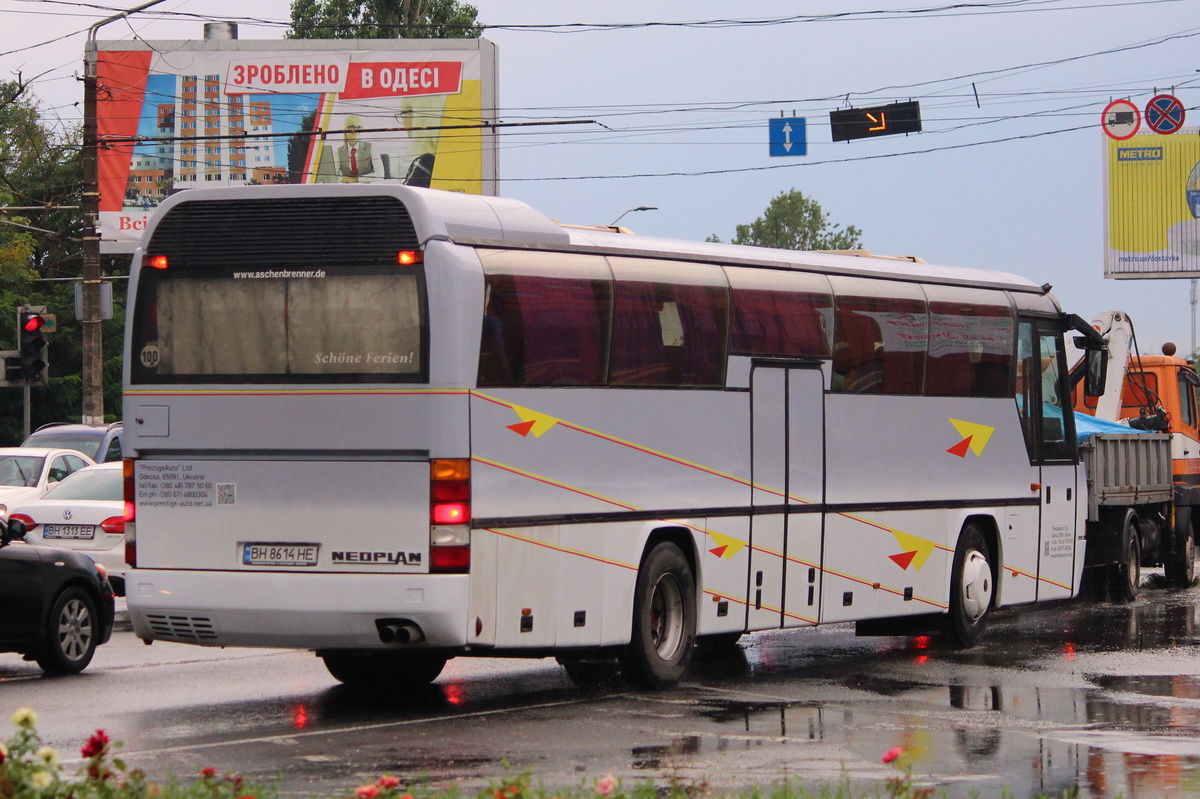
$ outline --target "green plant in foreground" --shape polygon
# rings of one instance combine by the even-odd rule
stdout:
[[[65,775],[59,752],[44,743],[36,731],[37,713],[24,707],[11,716],[17,732],[6,742],[0,742],[0,799],[240,799],[277,799],[277,788],[244,780],[239,774],[224,775],[214,768],[203,768],[194,779],[185,782],[172,778],[161,782],[151,781],[141,769],[128,769],[116,753],[122,747],[103,730],[96,730],[80,750],[83,762],[74,775]],[[894,765],[900,772],[881,785],[861,787],[852,785],[847,777],[837,784],[805,786],[788,779],[764,788],[754,786],[741,791],[716,792],[705,782],[689,781],[673,771],[660,785],[647,778],[627,787],[611,773],[570,790],[556,790],[534,785],[530,772],[507,776],[466,797],[455,787],[442,789],[387,774],[336,795],[329,799],[868,799],[929,799],[947,796],[945,790],[916,785],[902,747],[894,747],[881,758],[882,763]]]

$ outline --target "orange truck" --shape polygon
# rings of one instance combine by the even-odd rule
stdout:
[[[1129,434],[1099,432],[1084,439],[1079,446],[1087,468],[1089,505],[1086,565],[1097,591],[1122,600],[1136,596],[1141,566],[1163,566],[1170,586],[1187,587],[1194,581],[1194,556],[1200,517],[1200,491],[1200,416],[1196,400],[1200,379],[1188,361],[1175,356],[1174,344],[1164,345],[1162,355],[1141,355],[1137,349],[1132,320],[1122,310],[1100,313],[1091,323],[1108,345],[1107,373],[1103,376],[1103,393],[1090,397],[1077,385],[1073,396],[1078,428],[1088,427],[1088,417],[1129,427]]]

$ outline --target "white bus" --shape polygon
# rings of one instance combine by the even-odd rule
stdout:
[[[377,184],[189,190],[164,201],[151,219],[132,267],[124,373],[130,618],[145,641],[312,649],[343,683],[383,686],[428,683],[455,656],[556,656],[576,681],[619,675],[644,687],[667,687],[683,677],[695,645],[727,645],[746,632],[855,620],[864,635],[940,629],[965,646],[977,641],[993,608],[1075,596],[1083,567],[1085,501],[1066,384],[1065,317],[1046,288],[1011,274],[928,265],[919,261],[659,240],[610,229],[565,227],[517,201]]]

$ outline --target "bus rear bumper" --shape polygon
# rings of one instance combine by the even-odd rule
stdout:
[[[381,649],[414,648],[459,649],[467,645],[469,586],[467,575],[328,574],[197,571],[140,569],[127,572],[127,602],[134,633],[144,640],[161,640],[203,645],[311,649]],[[420,630],[420,642],[384,643],[380,630],[399,621],[409,622]]]

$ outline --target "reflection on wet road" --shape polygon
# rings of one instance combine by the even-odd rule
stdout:
[[[389,698],[359,695],[335,685],[312,655],[251,650],[219,651],[157,645],[147,649],[119,635],[80,681],[31,679],[20,660],[0,662],[0,694],[6,706],[38,705],[46,739],[65,749],[76,748],[93,728],[103,726],[126,743],[126,760],[157,775],[190,775],[209,765],[270,781],[278,774],[285,793],[339,791],[387,772],[471,789],[511,770],[531,769],[547,785],[578,785],[611,772],[628,780],[666,775],[723,788],[784,779],[881,781],[898,773],[879,759],[891,747],[904,746],[903,762],[921,783],[946,787],[952,796],[997,796],[1006,785],[1018,797],[1079,787],[1082,797],[1190,796],[1200,792],[1200,662],[1197,658],[1196,608],[1200,587],[1183,592],[1148,591],[1132,605],[1073,603],[999,614],[985,643],[971,651],[950,650],[932,638],[855,638],[849,625],[748,636],[739,647],[700,657],[687,684],[668,693],[613,692],[590,694],[574,688],[554,661],[452,661],[435,686],[420,694]]]

